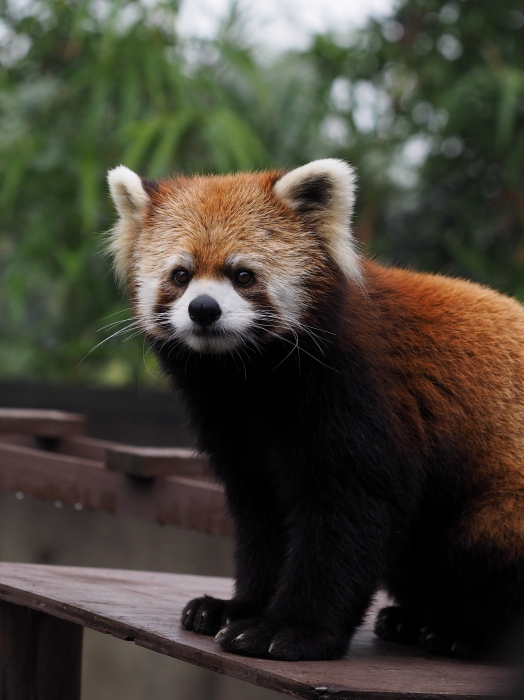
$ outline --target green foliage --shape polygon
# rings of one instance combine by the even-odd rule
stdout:
[[[154,381],[141,365],[142,341],[103,345],[81,360],[107,333],[96,334],[106,317],[127,318],[126,305],[116,294],[100,232],[109,229],[113,216],[105,184],[106,170],[122,162],[150,177],[188,171],[225,171],[266,167],[276,160],[269,146],[267,123],[263,140],[258,125],[275,112],[274,97],[251,52],[225,34],[215,41],[185,46],[178,42],[175,30],[176,11],[172,2],[149,4],[123,1],[102,4],[93,0],[43,0],[29,4],[21,15],[16,2],[1,7],[0,23],[8,38],[2,57],[3,70],[0,76],[0,236],[0,374],[110,383],[133,381],[139,371],[144,382]],[[255,104],[261,105],[257,120],[247,117]]]
[[[405,0],[397,5],[395,15],[382,23],[373,21],[352,39],[344,55],[332,48],[338,44],[333,37],[319,37],[309,53],[319,73],[334,86],[344,86],[352,106],[335,108],[334,115],[346,124],[349,134],[345,148],[338,152],[358,163],[362,176],[362,210],[359,225],[366,241],[373,235],[372,249],[390,260],[467,277],[492,285],[524,299],[524,45],[522,38],[524,15],[521,3],[494,0],[449,2],[434,0]],[[358,123],[359,93],[370,114],[364,128]]]
[[[468,276],[524,297],[524,43],[520,40],[524,19],[517,2],[401,0],[392,17],[346,36],[315,36],[308,51],[264,56],[245,43],[246,31],[235,8],[214,40],[183,42],[176,35],[176,4],[166,1],[39,0],[31,3],[0,2],[0,376],[23,376],[95,383],[161,383],[139,337],[96,344],[126,325],[126,301],[116,292],[101,233],[110,227],[113,216],[105,185],[105,171],[121,162],[150,178],[174,172],[218,172],[271,167],[291,167],[318,157],[339,156],[358,165],[361,197],[356,222],[358,236],[376,253],[392,261]]]

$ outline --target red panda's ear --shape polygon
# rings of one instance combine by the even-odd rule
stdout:
[[[114,267],[117,277],[122,280],[128,275],[133,248],[139,233],[143,215],[149,202],[149,190],[157,184],[142,179],[135,173],[124,166],[118,166],[108,172],[108,182],[111,195],[120,218],[111,231],[108,248],[114,259]]]
[[[361,274],[356,242],[351,234],[351,218],[355,199],[356,185],[356,177],[354,169],[343,161],[335,159],[325,159],[312,162],[287,173],[274,184],[274,193],[321,234],[332,257],[346,275],[352,280],[360,280]]]

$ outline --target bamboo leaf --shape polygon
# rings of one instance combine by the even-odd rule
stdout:
[[[505,71],[500,77],[500,94],[498,107],[497,130],[497,143],[500,149],[507,147],[510,143],[514,136],[518,113],[524,106],[524,71],[515,69]]]
[[[174,167],[176,160],[177,150],[187,131],[195,126],[198,122],[198,118],[192,113],[188,111],[174,117],[168,117],[164,122],[160,130],[163,132],[157,146],[154,150],[148,164],[147,172],[153,177],[162,177],[169,173]]]

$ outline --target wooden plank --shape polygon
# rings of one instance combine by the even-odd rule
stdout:
[[[83,626],[44,612],[13,604],[2,600],[0,604],[0,697],[5,700],[80,700]]]
[[[56,438],[66,435],[85,433],[86,418],[79,414],[51,410],[33,409],[0,408],[0,433],[22,433],[35,435],[39,437]]]
[[[82,435],[68,435],[55,439],[42,441],[39,437],[31,434],[15,433],[0,433],[0,444],[11,444],[31,448],[37,450],[44,450],[46,453],[51,452],[94,461],[101,463],[105,461],[107,450],[113,447],[119,447],[120,443],[97,439]]]
[[[188,475],[209,478],[209,471],[208,460],[194,451],[186,448],[163,448],[123,446],[107,448],[105,462],[106,468],[136,476],[148,477],[163,476],[169,474]]]
[[[93,460],[100,462],[105,462],[107,451],[112,448],[120,446],[120,443],[106,440],[98,439],[82,435],[63,436],[57,443],[55,447],[55,451],[61,454]]]
[[[74,505],[79,508],[85,508],[153,520],[162,523],[182,526],[210,533],[227,535],[232,533],[232,524],[227,516],[222,489],[218,484],[204,479],[176,476],[146,480],[132,478],[121,473],[107,470],[101,462],[0,442],[0,490],[12,492],[19,492],[39,498]]]
[[[220,597],[230,597],[233,582],[226,579],[127,571],[103,570],[0,563],[0,599],[40,610],[84,626],[122,638],[132,640],[140,646],[275,690],[309,700],[402,700],[473,700],[499,697],[513,681],[516,671],[490,664],[448,660],[428,655],[419,650],[377,639],[371,630],[374,614],[383,601],[379,600],[365,623],[355,637],[349,654],[344,660],[333,662],[280,662],[242,657],[222,652],[211,638],[184,631],[179,624],[181,610],[190,598],[206,593]]]
[[[148,478],[170,474],[195,477],[212,481],[208,459],[189,448],[161,448],[133,446],[115,442],[97,439],[82,435],[62,436],[46,450],[74,457],[102,462],[112,471],[118,471],[130,475]],[[28,434],[14,433],[0,434],[0,442],[19,445],[36,449],[42,449],[38,439]]]

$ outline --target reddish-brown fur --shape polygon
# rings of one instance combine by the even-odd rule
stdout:
[[[398,430],[404,443],[425,444],[429,450],[437,441],[456,445],[457,452],[468,456],[457,467],[457,480],[470,484],[470,502],[465,504],[461,527],[457,535],[468,548],[480,543],[501,551],[508,558],[521,558],[524,551],[524,311],[520,304],[487,288],[457,279],[386,268],[367,261],[365,265],[366,291],[365,314],[358,313],[358,336],[364,353],[379,355],[380,381],[385,388],[398,417]],[[348,318],[354,314],[355,309],[348,309]]]
[[[254,252],[257,242],[261,248],[270,245],[273,255],[288,254],[293,242],[294,228],[289,230],[289,212],[273,193],[272,186],[280,173],[263,173],[212,177],[180,178],[164,181],[160,185],[158,191],[152,193],[152,205],[148,211],[144,229],[144,234],[137,251],[137,259],[147,258],[153,266],[157,255],[163,259],[166,250],[176,241],[176,246],[193,254],[198,262],[199,276],[215,276],[220,274],[224,261],[229,255],[243,251]],[[278,240],[270,234],[276,229],[281,234]]]
[[[208,634],[220,631],[219,641],[226,651],[287,660],[340,657],[379,583],[385,584],[401,607],[384,610],[375,629],[383,638],[419,644],[430,651],[464,656],[484,650],[524,607],[524,309],[515,300],[470,282],[382,266],[358,256],[349,228],[355,176],[349,165],[330,160],[313,163],[286,174],[278,172],[173,179],[151,184],[122,167],[109,180],[121,217],[112,246],[120,273],[126,269],[136,312],[163,366],[182,390],[202,448],[207,451],[226,492],[237,527],[237,588],[232,602],[197,599],[188,604],[181,621],[186,629]],[[239,275],[247,272],[250,282],[244,286]]]
[[[225,260],[229,255],[241,252],[256,253],[271,261],[272,266],[284,274],[289,265],[313,266],[318,252],[318,239],[302,239],[300,249],[296,247],[297,236],[300,236],[301,223],[297,215],[275,195],[272,187],[283,173],[275,171],[259,173],[209,177],[179,178],[160,182],[157,189],[150,191],[151,205],[145,213],[143,230],[134,252],[134,260],[144,266],[144,271],[160,269],[168,251],[174,248],[186,250],[196,257],[199,276],[219,276]]]
[[[460,280],[383,267],[366,260],[364,264],[364,293],[358,297],[363,309],[348,308],[348,318],[359,318],[354,334],[366,355],[376,355],[381,381],[398,417],[399,438],[408,443],[426,443],[429,451],[434,440],[456,441],[469,457],[458,469],[457,479],[470,481],[472,501],[466,504],[459,536],[468,548],[480,542],[503,552],[510,559],[524,552],[524,313],[518,302],[475,284]],[[156,271],[172,247],[189,251],[195,258],[198,277],[221,277],[227,256],[241,252],[256,253],[283,276],[292,265],[320,273],[315,285],[319,294],[327,280],[323,280],[323,266],[315,263],[325,257],[320,240],[313,236],[296,244],[302,224],[297,214],[276,197],[272,189],[282,172],[187,178],[162,181],[150,194],[152,203],[145,216],[143,233],[134,252],[144,271]],[[166,303],[175,299],[176,293],[170,286],[161,299]],[[459,399],[452,389],[461,386]]]

